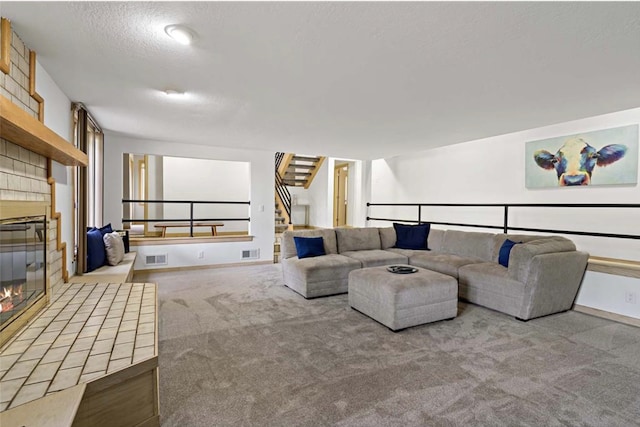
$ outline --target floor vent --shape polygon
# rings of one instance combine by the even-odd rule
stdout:
[[[249,250],[243,250],[242,253],[242,259],[258,259],[259,257],[259,249],[251,249]]]
[[[162,254],[158,255],[146,255],[145,258],[145,265],[167,265],[167,254]]]

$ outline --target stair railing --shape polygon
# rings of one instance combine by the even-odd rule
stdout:
[[[277,152],[275,155],[275,183],[276,191],[288,216],[288,221],[291,225],[291,208],[292,204],[291,199],[291,195],[289,191],[286,186],[282,177],[278,171],[281,163],[286,153]]]

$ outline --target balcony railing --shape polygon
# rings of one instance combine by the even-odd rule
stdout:
[[[190,237],[193,237],[193,233],[194,223],[200,222],[213,221],[227,222],[244,221],[250,222],[250,217],[194,217],[194,205],[250,205],[250,201],[204,201],[182,200],[149,200],[127,199],[122,199],[123,206],[130,203],[151,204],[176,204],[189,205],[189,218],[122,218],[122,223],[142,223],[165,222],[188,222],[190,230]]]
[[[640,209],[640,204],[534,204],[467,204],[445,203],[366,203],[369,209],[376,207],[416,207],[416,216],[412,218],[391,218],[371,216],[367,216],[367,220],[419,223],[428,222],[432,224],[454,226],[502,230],[502,232],[517,231],[587,236],[640,240],[640,234],[626,234],[563,229],[511,226],[509,216],[514,208],[547,208],[594,209]],[[461,208],[465,207],[488,208],[502,208],[502,223],[485,224],[433,221],[427,218],[430,213],[426,207],[444,207]],[[640,212],[636,218],[640,218]]]

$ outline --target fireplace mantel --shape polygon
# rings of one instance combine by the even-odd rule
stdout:
[[[88,158],[86,154],[79,150],[36,119],[32,117],[5,97],[0,95],[0,137],[9,141],[67,166],[87,166]]]

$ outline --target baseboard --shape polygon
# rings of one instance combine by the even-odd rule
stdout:
[[[573,310],[579,312],[610,320],[629,325],[633,326],[640,327],[640,319],[628,316],[626,316],[610,312],[576,304],[573,308]]]
[[[271,259],[266,261],[257,261],[236,263],[214,264],[205,265],[189,266],[176,267],[160,268],[146,269],[142,270],[137,270],[133,273],[136,275],[142,275],[150,273],[167,272],[190,271],[194,270],[207,269],[218,268],[237,267],[257,265],[262,265],[275,264]]]

